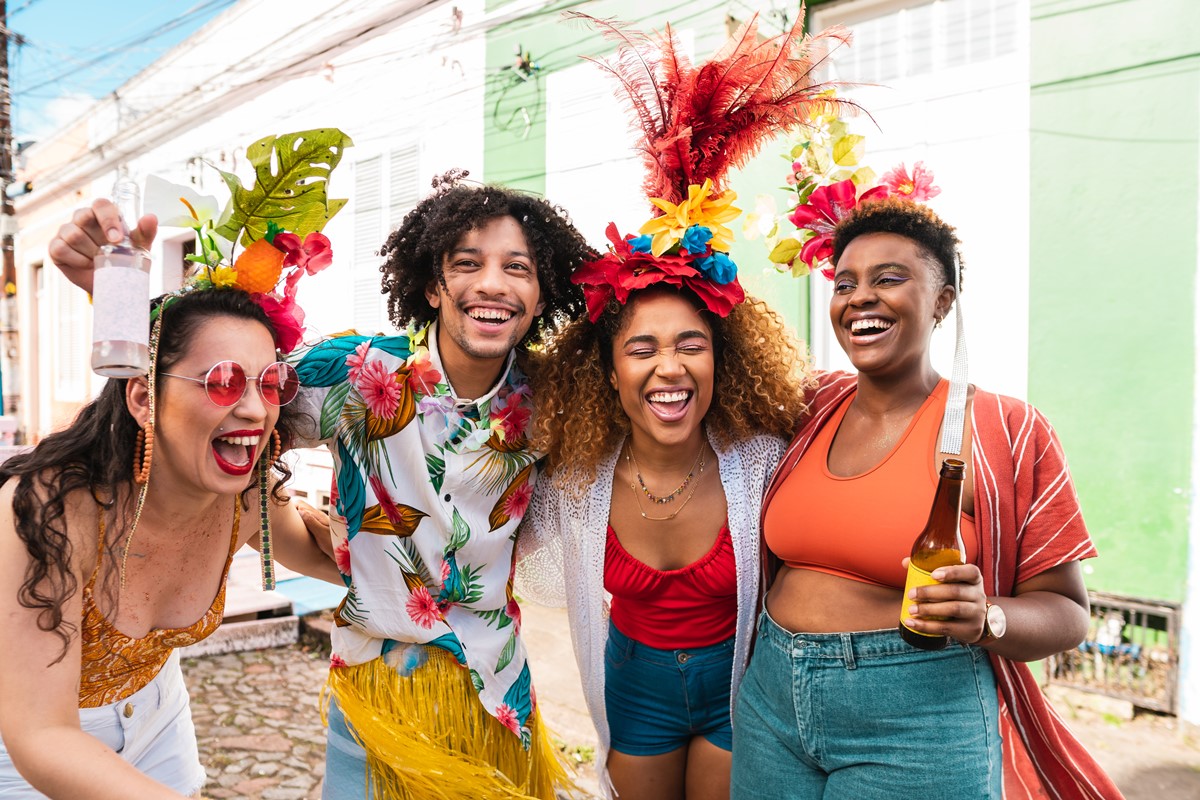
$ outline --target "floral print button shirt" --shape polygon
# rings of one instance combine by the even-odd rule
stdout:
[[[512,555],[517,527],[529,503],[538,469],[526,436],[531,414],[530,387],[510,354],[506,371],[487,395],[470,401],[455,397],[437,354],[436,323],[395,336],[337,335],[291,357],[307,393],[306,400],[335,459],[331,519],[337,564],[349,591],[335,613],[332,666],[361,664],[381,656],[404,675],[423,663],[423,644],[444,648],[466,668],[485,708],[529,745],[533,696],[524,646],[520,638],[521,614],[512,594]]]

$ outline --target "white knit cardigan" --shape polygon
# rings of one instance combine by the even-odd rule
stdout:
[[[575,653],[587,705],[598,735],[597,774],[605,798],[612,798],[613,792],[606,765],[611,738],[605,710],[605,671],[604,654],[608,631],[609,597],[603,587],[605,551],[614,472],[620,447],[598,465],[590,490],[575,498],[555,487],[555,478],[544,477],[538,481],[518,536],[516,590],[520,597],[546,605],[566,605]],[[735,557],[737,584],[737,621],[730,698],[732,707],[747,662],[759,598],[760,552],[759,524],[763,492],[786,446],[783,440],[764,435],[732,443],[727,449],[709,439],[717,455],[728,511],[728,521]]]

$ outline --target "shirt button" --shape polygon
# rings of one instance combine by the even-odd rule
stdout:
[[[448,493],[444,495],[444,501],[446,502],[450,502],[451,500],[451,495]]]
[[[123,716],[126,718],[131,718],[134,713],[134,707],[132,703],[126,703],[123,710]]]

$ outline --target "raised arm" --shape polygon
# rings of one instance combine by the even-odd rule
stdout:
[[[64,651],[62,638],[38,627],[38,611],[21,606],[18,596],[30,558],[25,545],[16,533],[12,504],[15,479],[0,489],[0,649],[14,656],[0,660],[0,733],[14,766],[34,788],[51,798],[94,798],[98,800],[122,800],[133,797],[154,800],[183,797],[139,772],[107,745],[81,730],[78,705],[81,653],[78,630],[81,620],[80,592],[76,592],[63,606],[63,623],[74,626],[73,637]],[[78,554],[94,546],[94,541],[84,545],[74,542],[75,576],[80,587],[86,581]]]
[[[88,292],[92,291],[94,267],[93,260],[100,247],[109,243],[119,243],[123,237],[120,216],[115,205],[107,199],[98,199],[88,207],[77,209],[69,222],[61,227],[48,246],[48,255],[68,280]],[[136,229],[131,232],[131,240],[140,247],[149,248],[153,242],[157,232],[157,218],[148,214],[139,220]]]

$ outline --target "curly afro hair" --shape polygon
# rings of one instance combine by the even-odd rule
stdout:
[[[635,292],[624,307],[612,302],[595,324],[584,316],[564,328],[530,364],[536,385],[554,389],[535,392],[533,447],[546,453],[549,473],[562,481],[575,469],[594,477],[596,467],[630,433],[630,422],[609,379],[613,366],[613,340],[639,299],[656,293],[678,291],[663,285]],[[789,440],[807,409],[804,390],[814,385],[806,357],[798,341],[789,333],[782,318],[763,302],[749,297],[723,319],[704,309],[690,292],[679,292],[696,307],[713,331],[715,366],[713,400],[704,421],[711,436],[725,444],[759,434],[772,434]],[[569,490],[582,490],[585,486],[560,485]]]
[[[955,264],[957,259],[959,278],[959,291],[962,284],[962,260],[955,228],[944,221],[925,205],[897,198],[886,199],[857,205],[834,229],[832,264],[836,265],[846,247],[858,236],[873,233],[890,233],[903,236],[915,242],[940,265],[946,285],[955,286]]]
[[[576,318],[586,309],[581,290],[570,282],[570,275],[581,264],[597,255],[570,221],[565,211],[540,198],[497,185],[463,185],[464,171],[452,171],[433,179],[434,191],[409,212],[396,230],[391,233],[381,251],[382,292],[388,295],[389,318],[398,328],[410,323],[421,325],[435,320],[438,312],[428,304],[425,292],[435,281],[444,284],[443,259],[467,232],[481,228],[495,218],[510,216],[521,225],[535,258],[537,273],[545,309],[522,341],[523,346],[536,343],[567,320]]]

